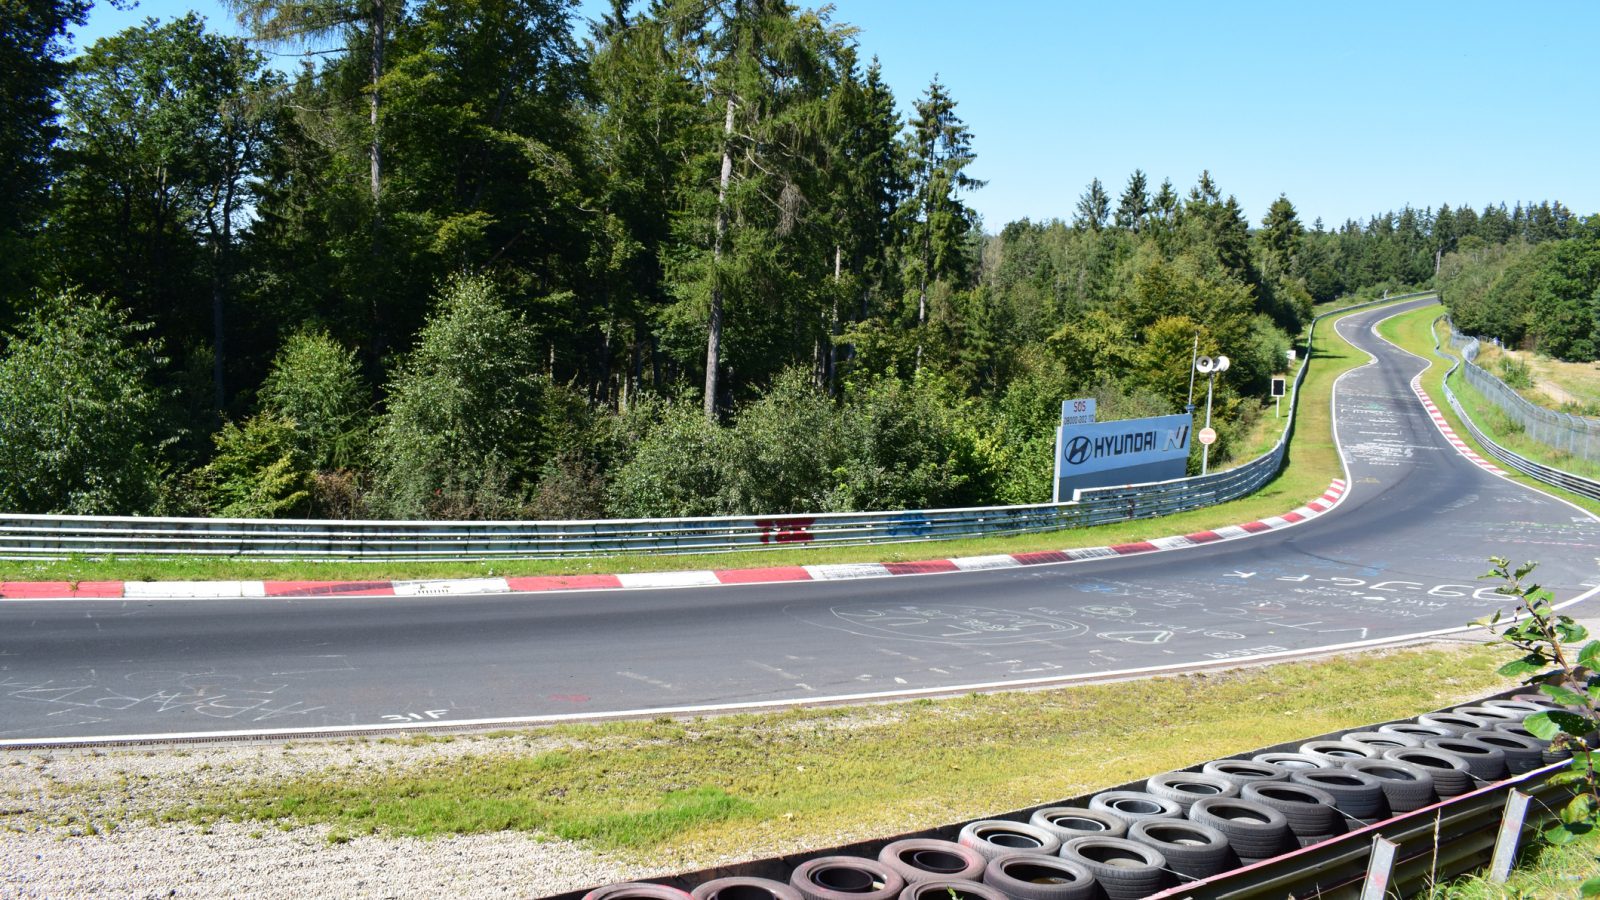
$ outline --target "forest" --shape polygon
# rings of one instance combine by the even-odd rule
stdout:
[[[1598,224],[1554,203],[1401,209],[1328,229],[1281,196],[1255,224],[1207,171],[1183,188],[1135,169],[1119,187],[1091,179],[1074,210],[1051,222],[983,223],[972,209],[974,138],[937,76],[917,98],[897,98],[833,12],[772,0],[617,0],[599,21],[579,21],[565,0],[231,0],[248,40],[222,35],[196,15],[141,24],[68,55],[67,36],[84,20],[89,0],[6,0],[0,66],[0,153],[16,178],[0,200],[0,509],[16,512],[330,518],[575,518],[772,513],[1047,502],[1061,400],[1093,395],[1103,419],[1182,411],[1192,347],[1236,360],[1218,387],[1219,459],[1253,419],[1316,302],[1441,281],[1460,321],[1566,353],[1594,355]]]

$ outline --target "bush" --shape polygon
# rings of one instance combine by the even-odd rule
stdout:
[[[326,331],[308,330],[292,334],[275,357],[259,395],[262,411],[293,423],[296,442],[315,467],[328,470],[362,465],[370,439],[370,392],[360,376],[354,352],[341,347]]]
[[[707,420],[698,402],[680,402],[646,407],[630,424],[640,436],[633,456],[614,470],[607,489],[611,514],[622,517],[705,516],[721,514],[728,508],[723,498],[723,454],[728,441],[723,429]]]
[[[310,460],[300,448],[294,422],[269,415],[260,415],[247,420],[243,426],[227,422],[214,438],[217,453],[212,462],[189,475],[192,491],[206,513],[227,518],[257,518],[302,517],[309,515],[312,484]]]
[[[462,276],[448,282],[416,345],[387,386],[388,408],[377,429],[372,504],[380,514],[397,518],[510,517],[522,511],[549,451],[548,419],[551,385],[541,371],[537,336],[524,317],[507,306],[494,284],[485,278]]]
[[[975,413],[936,378],[923,373],[908,383],[891,377],[877,379],[853,396],[843,409],[839,435],[844,457],[837,472],[837,485],[827,505],[835,510],[881,510],[934,508],[968,505],[987,501],[990,494],[979,436],[981,430]]]
[[[0,509],[11,513],[134,514],[148,511],[156,499],[160,442],[151,424],[158,419],[158,400],[146,377],[159,362],[156,345],[140,336],[149,326],[131,322],[126,312],[100,297],[68,292],[46,297],[27,313],[0,363]]]

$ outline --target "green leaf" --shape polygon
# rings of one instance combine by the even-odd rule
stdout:
[[[1580,886],[1580,892],[1582,897],[1589,897],[1600,896],[1600,877],[1585,880]]]
[[[1561,732],[1561,727],[1553,721],[1548,711],[1533,714],[1524,719],[1523,727],[1540,740],[1551,741]]]
[[[1576,644],[1585,640],[1588,636],[1588,630],[1583,626],[1563,617],[1562,621],[1556,626],[1557,633],[1564,644]]]
[[[1545,684],[1540,686],[1540,690],[1563,705],[1573,705],[1580,706],[1585,705],[1585,698],[1581,695],[1567,687],[1560,685]]]
[[[1581,649],[1577,661],[1579,665],[1592,668],[1600,667],[1600,640],[1592,640]]]
[[[1513,579],[1519,580],[1525,577],[1535,569],[1538,563],[1530,561],[1525,563],[1516,569],[1512,574]]]
[[[1596,729],[1596,724],[1588,717],[1565,711],[1558,710],[1546,713],[1550,720],[1564,733],[1580,739],[1584,738]]]
[[[1543,654],[1536,651],[1518,659],[1513,660],[1502,665],[1497,671],[1499,675],[1507,677],[1516,677],[1539,671],[1546,665],[1546,659]]]
[[[1558,846],[1568,845],[1578,840],[1578,835],[1569,830],[1562,824],[1556,824],[1547,829],[1543,834],[1544,839],[1551,844]]]

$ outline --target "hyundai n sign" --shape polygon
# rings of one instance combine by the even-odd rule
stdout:
[[[1056,470],[1057,502],[1072,499],[1073,492],[1081,488],[1144,483],[1179,478],[1185,476],[1192,429],[1192,416],[1187,413],[1167,416],[1065,426],[1058,429]]]

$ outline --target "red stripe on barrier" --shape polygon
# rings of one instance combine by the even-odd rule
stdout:
[[[1286,521],[1292,523],[1303,521],[1306,517],[1299,513],[1291,511],[1283,514],[1279,517]]]
[[[1127,555],[1154,551],[1157,549],[1155,545],[1147,541],[1115,545],[1108,548],[1120,555]]]
[[[949,560],[925,560],[927,561],[896,562],[883,564],[886,570],[892,575],[904,575],[927,574],[958,571],[956,564]]]
[[[1184,537],[1189,540],[1196,543],[1207,543],[1215,541],[1222,540],[1222,536],[1213,531],[1204,531],[1185,535]]]
[[[555,590],[574,590],[616,588],[622,587],[621,580],[615,575],[578,575],[568,576],[509,577],[505,580],[512,591],[523,592],[531,592]]]
[[[1012,554],[1012,558],[1022,565],[1032,565],[1072,561],[1072,557],[1061,551],[1041,551],[1017,554]]]
[[[1239,525],[1238,527],[1250,533],[1258,533],[1271,530],[1271,526],[1263,522],[1257,521]]]
[[[714,573],[721,584],[745,584],[768,583],[812,580],[810,573],[801,566],[726,570],[718,571]]]
[[[0,598],[11,598],[26,599],[79,597],[86,598],[121,598],[124,592],[124,583],[120,581],[94,582],[81,582],[75,583],[62,581],[58,582],[0,582]]]
[[[391,582],[284,581],[267,581],[263,583],[265,595],[275,597],[354,596],[394,596],[394,589]]]

